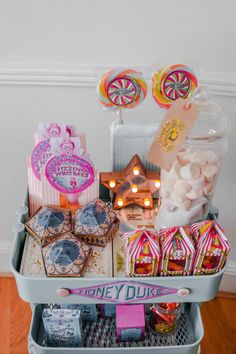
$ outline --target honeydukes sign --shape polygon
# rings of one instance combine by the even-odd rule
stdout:
[[[146,284],[146,283],[131,281],[119,281],[117,282],[108,283],[95,286],[92,286],[74,289],[68,289],[68,295],[72,294],[79,296],[116,303],[125,303],[136,302],[145,300],[152,299],[163,296],[177,293],[178,289],[174,288],[163,287],[158,285]]]

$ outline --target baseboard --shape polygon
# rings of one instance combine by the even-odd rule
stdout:
[[[234,261],[230,261],[229,260],[227,269],[223,277],[223,279],[221,283],[220,290],[221,291],[223,292],[236,293],[236,262]],[[9,243],[1,243],[0,241],[0,273],[9,273],[10,271],[9,261],[11,252],[12,245]]]
[[[67,86],[72,87],[76,86],[83,87],[95,87],[98,80],[98,72],[102,72],[102,70],[108,70],[108,68],[103,68],[98,66],[59,64],[36,64],[28,63],[24,64],[20,63],[10,63],[8,64],[0,64],[0,85],[27,85],[50,86]],[[236,77],[232,77],[229,73],[225,73],[201,72],[200,76],[200,83],[210,88],[215,95],[222,96],[236,97]],[[150,69],[146,76],[148,80],[151,80]]]

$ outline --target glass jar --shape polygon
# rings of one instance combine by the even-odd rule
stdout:
[[[150,310],[150,320],[149,318],[150,327],[154,333],[166,334],[173,333],[178,328],[179,320],[181,313],[181,308],[182,308],[180,303],[161,303],[157,304],[153,304],[153,305]]]
[[[211,101],[209,94],[204,91],[194,97],[193,101],[199,105],[199,115],[189,135],[185,140],[180,150],[170,171],[161,170],[160,205],[155,225],[157,229],[170,227],[180,225],[187,225],[202,220],[207,216],[208,210],[211,204],[222,162],[227,149],[227,139],[230,129],[230,123],[227,117],[223,114],[222,110]]]

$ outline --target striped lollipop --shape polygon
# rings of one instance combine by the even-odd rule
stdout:
[[[110,71],[104,74],[101,78],[98,84],[97,89],[97,95],[100,102],[105,109],[112,111],[123,108],[134,108],[143,101],[146,96],[147,90],[147,86],[142,74],[132,69],[117,68]]]
[[[197,78],[191,68],[185,65],[181,64],[177,64],[171,65],[165,67],[153,75],[152,82],[152,93],[155,100],[160,107],[168,109],[171,105],[172,102],[179,98],[186,98],[190,97],[192,93],[198,84]]]

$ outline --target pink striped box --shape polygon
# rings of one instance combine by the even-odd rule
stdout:
[[[192,271],[194,258],[195,254],[195,249],[193,241],[188,228],[179,226],[171,228],[165,230],[161,230],[161,252],[160,275],[163,276],[185,276],[190,275]]]

